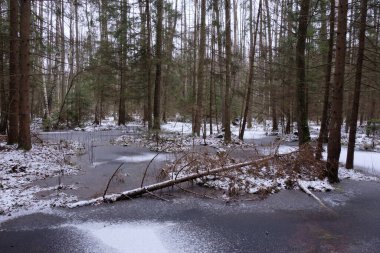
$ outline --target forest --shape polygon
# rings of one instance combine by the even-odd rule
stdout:
[[[243,140],[245,129],[252,127],[252,120],[259,122],[270,120],[271,132],[288,134],[294,131],[298,133],[300,147],[310,141],[309,120],[320,125],[316,157],[320,160],[322,144],[328,141],[330,181],[337,181],[336,171],[341,139],[341,125],[349,136],[349,148],[353,154],[357,125],[379,117],[379,54],[380,4],[376,1],[342,1],[244,0],[209,1],[205,0],[109,1],[105,0],[93,1],[22,1],[12,0],[3,2],[0,6],[1,51],[0,64],[1,134],[7,134],[7,144],[18,143],[20,148],[28,150],[31,146],[29,125],[35,118],[42,118],[44,130],[72,128],[82,126],[87,120],[99,125],[108,114],[115,116],[119,125],[124,125],[138,115],[150,129],[160,130],[160,123],[173,119],[192,122],[192,133],[197,136],[206,135],[206,124],[210,126],[209,134],[213,134],[213,124],[223,129],[225,143],[231,142],[230,121],[240,119],[239,139]],[[346,167],[353,167],[350,161]]]
[[[28,246],[30,238],[38,237],[46,247],[66,249],[66,245],[58,247],[64,240],[48,240],[38,232],[41,224],[30,221],[40,217],[54,238],[58,224],[66,227],[63,235],[72,233],[73,228],[90,233],[104,243],[122,252],[247,252],[271,252],[275,251],[286,252],[375,252],[379,246],[379,238],[380,114],[380,0],[5,0],[0,2],[0,252],[42,252]],[[134,234],[126,228],[143,228],[140,238],[147,237],[153,248],[147,251],[127,248],[123,238],[107,244],[108,228],[123,220],[140,220],[144,223],[123,224],[111,231]],[[183,250],[163,249],[166,242],[154,228],[166,229],[187,220],[200,233],[193,237],[180,226],[179,230],[187,235],[175,241],[184,243],[184,238],[193,238],[199,245],[182,244]],[[18,220],[8,221],[19,211],[28,211],[36,215],[19,223],[38,228],[34,236],[25,229],[25,240],[18,240]],[[65,207],[49,215],[60,217],[58,222],[39,213],[43,208]],[[261,232],[266,236],[244,233],[262,221],[266,230]],[[286,238],[270,245],[266,242],[267,251],[262,249],[262,239],[271,237]],[[93,211],[103,223],[88,224]],[[236,251],[233,233],[244,239]],[[76,250],[69,252],[87,252],[70,240]],[[264,220],[256,210],[269,210]],[[233,214],[248,214],[252,219],[241,219]],[[96,204],[119,202],[114,208]],[[278,233],[273,233],[274,221],[281,225]],[[268,197],[283,190],[291,190],[272,198]],[[77,218],[77,224],[68,223],[71,217]],[[219,239],[211,239],[213,234],[222,235]],[[361,227],[369,228],[358,236]],[[170,230],[174,239],[180,235]],[[228,220],[240,226],[229,226]],[[131,200],[129,205],[118,201]],[[163,244],[153,242],[159,237]],[[307,193],[300,195],[292,189]],[[300,243],[304,238],[309,244]]]

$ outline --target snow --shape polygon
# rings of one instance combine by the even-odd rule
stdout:
[[[307,189],[309,189],[315,191],[324,191],[322,192],[329,191],[336,189],[325,179],[326,180],[309,180],[311,181],[303,180],[298,180],[297,182],[302,186]]]
[[[206,253],[211,252],[219,252],[218,248],[224,244],[223,240],[216,235],[211,233],[207,230],[197,226],[188,223],[164,222],[145,220],[147,221],[135,221],[111,223],[105,222],[90,222],[78,224],[64,224],[63,227],[73,227],[79,230],[83,235],[82,245],[94,253],[100,252],[137,253],[163,253],[176,252],[183,253],[202,252]]]
[[[191,123],[183,122],[169,122],[161,125],[161,129],[168,132],[175,132],[180,134],[187,135],[192,134],[192,125]],[[268,133],[261,124],[259,124],[255,122],[253,127],[245,129],[244,139],[258,139],[263,137],[267,135]],[[234,135],[238,136],[239,134],[239,126],[237,126],[231,125],[231,133]],[[213,125],[213,133],[218,133],[216,125]],[[208,124],[207,123],[206,128],[207,135],[209,134],[209,130],[210,128]],[[203,133],[203,125],[202,123],[201,129],[201,133]]]
[[[70,156],[75,155],[81,145],[62,142],[55,145],[33,144],[33,148],[27,152],[21,150],[17,150],[15,146],[11,146],[0,143],[0,215],[8,215],[25,210],[39,210],[47,207],[64,205],[65,203],[74,201],[76,198],[60,192],[61,188],[73,188],[73,186],[58,185],[55,187],[45,188],[35,185],[34,182],[48,177],[62,177],[66,175],[74,174],[79,170],[70,164]],[[35,194],[42,191],[52,192],[43,198],[36,197]]]
[[[359,168],[369,173],[374,174],[380,176],[380,153],[378,152],[365,151],[355,150],[354,157],[354,166],[355,168]],[[342,146],[341,151],[340,160],[341,164],[346,162],[347,154],[347,148]]]
[[[104,245],[113,249],[117,252],[124,252],[147,253],[153,252],[160,253],[165,253],[170,251],[165,247],[164,242],[161,237],[161,232],[162,230],[174,225],[173,223],[139,223],[135,222],[127,223],[119,223],[115,224],[99,223],[94,222],[92,223],[86,223],[74,225],[78,230],[87,233],[93,237],[94,241],[100,242]]]
[[[150,153],[146,152],[147,153],[144,153],[136,155],[123,156],[116,158],[116,161],[119,161],[127,163],[137,163],[141,162],[150,161],[154,158],[155,161],[160,160],[164,160],[165,158],[166,157],[162,155],[158,155],[154,153]]]

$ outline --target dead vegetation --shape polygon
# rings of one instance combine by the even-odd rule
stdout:
[[[140,196],[147,193],[156,196],[153,192],[159,190],[175,186],[189,193],[198,194],[198,193],[187,189],[180,184],[186,182],[194,182],[199,185],[222,190],[225,198],[237,197],[250,194],[255,194],[261,198],[273,193],[277,192],[282,189],[293,189],[298,187],[299,180],[308,181],[322,180],[326,176],[324,162],[316,161],[313,156],[313,150],[309,147],[305,147],[298,151],[281,155],[276,154],[268,156],[263,156],[259,157],[256,155],[249,161],[238,161],[232,158],[227,152],[211,153],[204,153],[190,152],[182,154],[176,160],[162,168],[157,179],[160,182],[120,193],[107,195],[86,201],[81,201],[67,205],[71,208],[103,202],[111,202],[128,199]],[[205,197],[207,194],[200,194]]]

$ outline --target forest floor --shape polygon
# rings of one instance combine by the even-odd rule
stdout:
[[[1,144],[0,157],[2,162],[0,172],[1,193],[0,200],[0,220],[4,223],[0,227],[7,235],[14,230],[14,222],[21,222],[28,228],[32,221],[27,218],[41,212],[49,214],[38,214],[37,218],[47,216],[52,223],[62,219],[62,211],[66,215],[75,215],[83,212],[52,207],[63,207],[72,202],[102,196],[110,180],[110,184],[106,193],[116,193],[140,187],[144,171],[148,168],[143,185],[153,184],[165,177],[183,176],[201,165],[222,166],[243,161],[256,159],[276,152],[280,155],[294,152],[297,148],[294,141],[295,135],[281,139],[258,126],[248,132],[249,138],[243,143],[235,139],[230,146],[221,145],[222,140],[216,134],[206,139],[206,147],[203,139],[189,136],[189,124],[172,122],[164,125],[165,134],[161,134],[158,140],[155,135],[147,135],[140,124],[134,123],[122,128],[116,127],[111,120],[100,127],[86,127],[75,131],[40,133],[36,139],[32,151],[26,153],[18,151],[15,147]],[[174,211],[188,213],[195,201],[201,201],[195,208],[195,213],[203,213],[202,205],[215,209],[221,209],[231,217],[229,206],[233,205],[237,213],[247,213],[245,207],[260,208],[266,213],[275,210],[286,210],[285,220],[294,218],[294,213],[307,211],[304,219],[329,213],[314,200],[299,191],[281,189],[299,189],[294,180],[288,186],[289,176],[287,172],[277,170],[275,166],[266,165],[259,168],[247,168],[227,174],[205,178],[193,183],[185,183],[177,187],[159,191],[158,196],[149,195],[145,198],[128,202],[138,202],[132,209],[141,205],[143,217],[135,217],[139,222],[134,222],[133,216],[120,225],[115,216],[111,215],[115,220],[110,221],[103,216],[102,222],[87,222],[88,217],[79,219],[77,224],[67,224],[68,220],[58,222],[63,230],[78,230],[96,237],[98,226],[110,226],[109,222],[116,223],[114,230],[137,229],[157,237],[157,231],[178,229],[172,224],[177,224],[178,218],[183,223],[183,214],[171,221],[166,217],[166,221],[155,223],[156,215],[152,217],[143,200],[154,206],[163,206],[167,201],[155,201],[151,198],[168,200],[168,207],[174,204]],[[345,206],[354,205],[354,211],[358,212],[358,202],[366,202],[370,211],[375,206],[367,200],[379,197],[380,152],[376,141],[373,151],[356,151],[355,171],[340,169],[341,184],[332,185],[309,174],[300,181],[307,188],[315,192],[329,209],[336,213],[347,212]],[[97,213],[104,208],[108,210],[131,204],[113,204],[85,209],[83,216],[89,216],[91,212]],[[359,134],[358,149],[363,149],[369,140]],[[228,251],[231,247],[246,246],[251,244],[235,246],[229,238],[230,245],[219,252],[245,252],[240,250]],[[160,238],[151,238],[157,241],[155,248],[168,248]],[[313,223],[309,229],[321,229],[322,236],[337,238],[320,228],[315,228]],[[372,249],[372,244],[379,245],[379,238],[375,236],[367,248]],[[112,238],[104,239],[102,245],[112,246]],[[145,246],[136,244],[140,248],[135,252],[149,252]],[[111,179],[114,170],[123,165],[116,175]],[[187,171],[182,168],[197,159],[193,166],[188,166]],[[184,209],[178,207],[178,202],[186,202]],[[116,248],[123,252],[120,240]],[[200,240],[201,233],[190,240]],[[108,233],[105,228],[101,237]],[[267,197],[262,203],[256,201]],[[161,249],[154,252],[169,252]],[[203,252],[215,252],[215,250],[206,250]],[[281,232],[285,236],[287,228]],[[317,239],[320,244],[325,239]],[[357,241],[352,248],[357,249]],[[182,252],[190,252],[184,247]],[[377,223],[380,217],[374,217]],[[345,148],[341,151],[343,158]],[[354,251],[336,251],[340,252],[356,252]],[[238,224],[244,221],[237,219]],[[362,192],[369,192],[368,196]]]

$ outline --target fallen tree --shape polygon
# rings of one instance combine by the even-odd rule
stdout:
[[[166,188],[185,182],[191,181],[195,179],[210,175],[212,175],[248,166],[258,165],[273,159],[275,155],[271,155],[257,160],[245,162],[217,168],[196,173],[193,173],[179,178],[171,179],[165,181],[150,185],[122,192],[123,193],[111,194],[105,195],[105,196],[83,201],[74,202],[74,203],[67,204],[67,207],[72,208],[91,205],[98,203],[104,202],[109,203],[122,200],[129,199],[140,196],[146,193],[150,193],[154,191]]]

